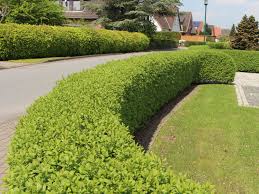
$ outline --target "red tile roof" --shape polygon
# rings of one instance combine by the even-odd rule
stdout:
[[[192,12],[180,12],[180,20],[183,32],[184,32],[188,34],[190,34],[192,30],[193,21],[191,20],[193,20],[192,17]]]

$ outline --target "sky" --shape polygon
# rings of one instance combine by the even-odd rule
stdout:
[[[208,13],[207,20],[209,24],[219,26],[223,28],[231,28],[232,25],[235,24],[239,23],[242,18],[242,16],[246,14],[249,15],[254,15],[258,21],[259,17],[259,0],[208,0],[209,2],[208,9]],[[182,11],[191,11],[193,14],[194,21],[199,21],[204,20],[204,0],[182,0],[183,4],[181,8]]]

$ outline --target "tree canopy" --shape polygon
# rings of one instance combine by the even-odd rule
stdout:
[[[229,35],[231,38],[235,36],[236,30],[236,28],[235,24],[233,24]]]
[[[2,20],[4,19],[5,21],[10,22],[17,23],[38,24],[59,25],[63,23],[64,22],[64,18],[63,11],[62,7],[55,2],[57,1],[51,0],[0,0],[0,6],[3,5],[8,8],[8,14],[6,14]]]
[[[153,34],[155,31],[155,26],[151,20],[150,16],[157,14],[164,15],[170,15],[175,14],[176,11],[175,6],[181,4],[180,0],[104,0],[102,1],[90,2],[86,4],[86,8],[96,11],[100,18],[99,21],[104,27],[108,29],[125,30],[133,32],[137,31],[138,32],[142,32],[149,35]]]
[[[247,50],[253,50],[258,48],[259,35],[258,22],[259,21],[256,21],[254,16],[247,17],[249,16],[245,15],[242,19],[242,20],[238,25],[236,29],[236,32],[233,37],[231,41],[231,44],[234,49]]]

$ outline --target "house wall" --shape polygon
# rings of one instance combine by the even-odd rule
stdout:
[[[189,35],[182,35],[181,38],[181,40],[189,41],[194,42],[203,42],[204,40],[204,36],[197,35],[193,36]]]
[[[162,30],[162,29],[158,23],[154,18],[154,17],[149,18],[151,19],[151,20],[154,24],[156,26],[156,30],[157,32],[161,32]]]
[[[59,0],[59,2],[62,6],[63,4],[64,9],[67,11],[80,11],[81,9],[81,1],[79,0],[71,0],[73,1],[69,0]]]

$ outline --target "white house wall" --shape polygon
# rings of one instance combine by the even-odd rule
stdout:
[[[156,27],[156,31],[159,32],[163,31],[162,30],[162,29],[158,23],[154,18],[155,17],[151,17],[151,21],[153,22]]]
[[[75,0],[71,1],[67,0],[62,0],[61,2],[66,11],[80,11],[81,9],[81,4],[80,0]],[[58,0],[57,2],[59,2]]]

